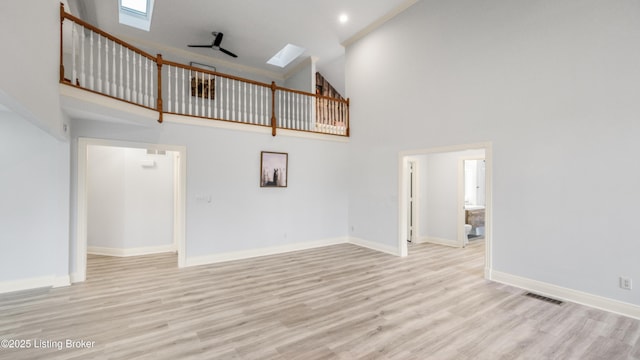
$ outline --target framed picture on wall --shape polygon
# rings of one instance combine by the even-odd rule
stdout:
[[[287,187],[288,179],[288,153],[270,152],[262,151],[261,154],[260,179],[260,187]]]
[[[216,72],[216,68],[213,66],[202,64],[195,62],[190,62],[190,66],[192,67],[191,74],[191,96],[204,98],[205,99],[215,99],[215,76],[208,73],[200,72],[196,70],[201,69]]]

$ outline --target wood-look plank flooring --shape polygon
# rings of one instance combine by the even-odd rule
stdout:
[[[399,258],[348,244],[206,266],[177,269],[175,254],[167,254],[127,258],[89,256],[87,282],[69,287],[29,291],[0,295],[0,338],[43,341],[87,340],[96,342],[92,348],[80,349],[28,349],[0,349],[0,359],[395,359],[640,359],[640,321],[570,303],[555,305],[524,296],[522,290],[483,280],[484,244],[478,240],[464,250],[429,244],[411,245],[409,258]]]

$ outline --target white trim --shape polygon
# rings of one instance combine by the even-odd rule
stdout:
[[[348,238],[348,243],[373,250],[389,254],[396,256],[401,256],[401,255],[396,247],[366,240],[353,237]]]
[[[346,48],[357,41],[378,28],[388,21],[392,19],[398,15],[403,12],[411,6],[418,2],[418,0],[407,0],[402,3],[390,11],[385,15],[378,19],[361,30],[341,43],[342,46]]]
[[[176,252],[177,250],[176,246],[173,243],[168,245],[147,247],[131,248],[115,248],[88,246],[87,250],[87,254],[108,256],[123,257],[146,255],[164,253]]]
[[[31,278],[19,280],[0,282],[0,293],[7,293],[11,292],[29,290],[41,288],[54,287],[52,288],[67,286],[71,285],[69,276],[58,276],[50,275],[52,276],[47,276]]]
[[[423,237],[420,242],[430,243],[447,246],[458,248],[462,247],[459,241],[458,240],[448,239],[433,237]]]
[[[526,278],[494,270],[490,272],[490,280],[512,286],[553,298],[568,301],[606,311],[626,316],[640,320],[640,306],[583,292],[567,288],[552,284]]]
[[[272,247],[229,252],[186,258],[186,266],[197,266],[251,258],[270,255],[280,254],[290,252],[310,249],[327,246],[348,243],[348,238],[334,238],[328,239],[308,242],[296,243]]]
[[[70,278],[75,282],[81,282],[86,280],[87,229],[87,185],[86,181],[88,146],[107,146],[116,147],[139,148],[173,151],[178,153],[174,166],[178,168],[179,174],[179,183],[175,185],[176,196],[174,200],[174,240],[178,254],[178,267],[184,267],[186,262],[186,229],[185,225],[186,199],[186,146],[141,143],[113,140],[89,138],[79,138],[77,153],[77,215],[75,249],[75,271]]]
[[[216,128],[236,131],[249,132],[271,135],[273,128],[266,126],[256,126],[255,124],[243,123],[228,121],[220,121],[183,115],[169,114],[163,114],[163,123],[172,123],[185,125],[200,126]],[[349,143],[349,137],[328,134],[277,128],[277,136],[283,136],[336,142]]]

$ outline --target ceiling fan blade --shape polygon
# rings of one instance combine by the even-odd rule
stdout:
[[[219,50],[226,54],[235,58],[239,57],[235,54],[223,48],[219,48]]]
[[[213,46],[211,45],[186,45],[189,47],[204,48],[210,48]]]
[[[213,46],[215,47],[219,47],[222,41],[223,35],[223,33],[219,32],[217,34],[216,32],[214,43],[213,41]]]

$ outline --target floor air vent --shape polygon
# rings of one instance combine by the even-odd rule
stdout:
[[[537,294],[530,292],[528,292],[523,295],[530,297],[543,301],[553,304],[558,305],[562,305],[563,303],[563,301],[547,297]]]

